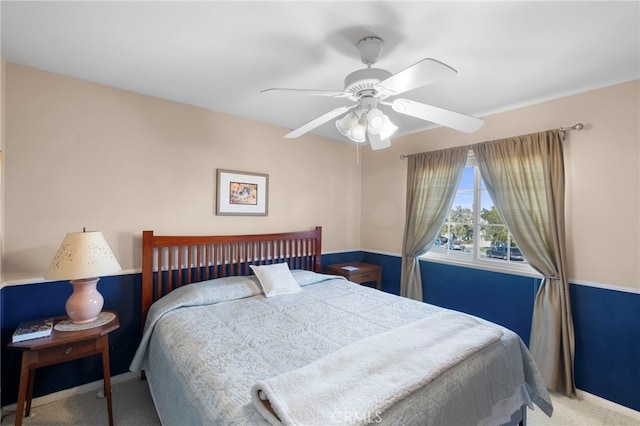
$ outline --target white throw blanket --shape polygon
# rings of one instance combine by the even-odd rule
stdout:
[[[251,390],[252,401],[257,410],[273,425],[325,425],[329,424],[356,425],[378,422],[385,410],[467,357],[501,338],[503,333],[499,328],[485,324],[474,318],[451,312],[442,312],[409,324],[356,342],[303,367],[256,383]],[[268,409],[269,404],[277,417]]]

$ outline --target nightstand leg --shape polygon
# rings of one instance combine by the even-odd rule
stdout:
[[[109,426],[113,426],[112,397],[110,374],[109,347],[108,336],[103,336],[102,340],[102,354],[104,385],[104,390],[107,400],[108,411],[109,421]]]
[[[26,396],[27,396],[29,385],[32,381],[30,380],[32,375],[27,365],[26,354],[22,354],[22,361],[18,397],[15,419],[15,426],[21,426],[24,414]]]
[[[26,402],[25,417],[29,417],[30,413],[32,401],[35,376],[35,369],[28,369],[28,383],[26,397]]]

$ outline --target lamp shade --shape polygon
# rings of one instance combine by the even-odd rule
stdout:
[[[120,271],[121,268],[105,238],[101,232],[94,231],[90,232],[82,232],[68,233],[59,248],[44,277],[53,280],[73,280],[98,277]]]

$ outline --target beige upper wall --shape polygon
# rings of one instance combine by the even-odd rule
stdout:
[[[566,143],[567,223],[570,278],[577,281],[640,288],[640,152],[640,80],[485,117],[486,125],[473,135],[441,128],[395,139],[391,149],[375,152],[363,148],[361,165],[356,164],[354,146],[313,136],[287,141],[283,129],[8,63],[2,70],[5,119],[4,133],[4,242],[3,270],[5,281],[40,279],[65,233],[83,228],[103,230],[125,270],[137,270],[140,266],[140,231],[150,228],[162,233],[245,233],[308,229],[318,224],[324,227],[324,251],[363,249],[399,254],[404,226],[406,165],[399,155],[474,143],[584,122],[586,131],[570,133]],[[270,174],[269,217],[216,217],[214,200],[216,167]]]
[[[41,278],[65,234],[83,229],[100,230],[105,234],[124,270],[139,270],[141,230],[149,229],[166,234],[240,234],[312,229],[316,225],[323,225],[323,251],[356,249],[360,244],[360,166],[356,164],[353,146],[310,135],[296,140],[284,139],[285,129],[87,82],[10,63],[6,67],[6,101],[4,278],[6,282]],[[215,177],[217,168],[270,174],[269,213],[267,217],[215,216]]]
[[[566,214],[569,277],[576,281],[626,287],[640,289],[640,128],[640,80],[584,93],[485,117],[485,126],[472,135],[441,128],[395,139],[391,149],[375,152],[365,151],[363,163],[362,230],[362,245],[364,249],[400,254],[405,217],[406,161],[399,158],[401,154],[416,153],[475,143],[572,125],[581,121],[587,128],[579,132],[570,132],[565,142]]]
[[[2,256],[3,249],[4,221],[3,207],[4,203],[4,175],[2,166],[4,162],[2,158],[2,154],[4,149],[5,133],[5,85],[6,65],[4,58],[0,56],[0,260]],[[2,281],[3,273],[2,262],[0,262],[0,282]]]

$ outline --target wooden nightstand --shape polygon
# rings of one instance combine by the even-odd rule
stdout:
[[[51,336],[9,344],[8,348],[22,350],[22,358],[19,389],[15,421],[15,425],[21,425],[23,418],[30,414],[32,395],[36,369],[42,367],[60,363],[98,354],[102,354],[102,360],[104,384],[104,392],[107,399],[107,404],[109,420],[109,425],[113,426],[112,401],[109,358],[109,347],[108,334],[119,328],[118,315],[114,312],[116,318],[105,324],[97,327],[75,331],[60,331],[53,329]],[[54,324],[66,319],[66,317],[55,318]]]
[[[328,265],[326,271],[328,274],[339,275],[343,276],[350,281],[361,284],[369,282],[375,282],[377,290],[381,290],[382,285],[381,274],[381,267],[377,265],[360,262],[350,262],[346,263],[343,263]],[[350,267],[357,268],[357,270],[344,269]]]

